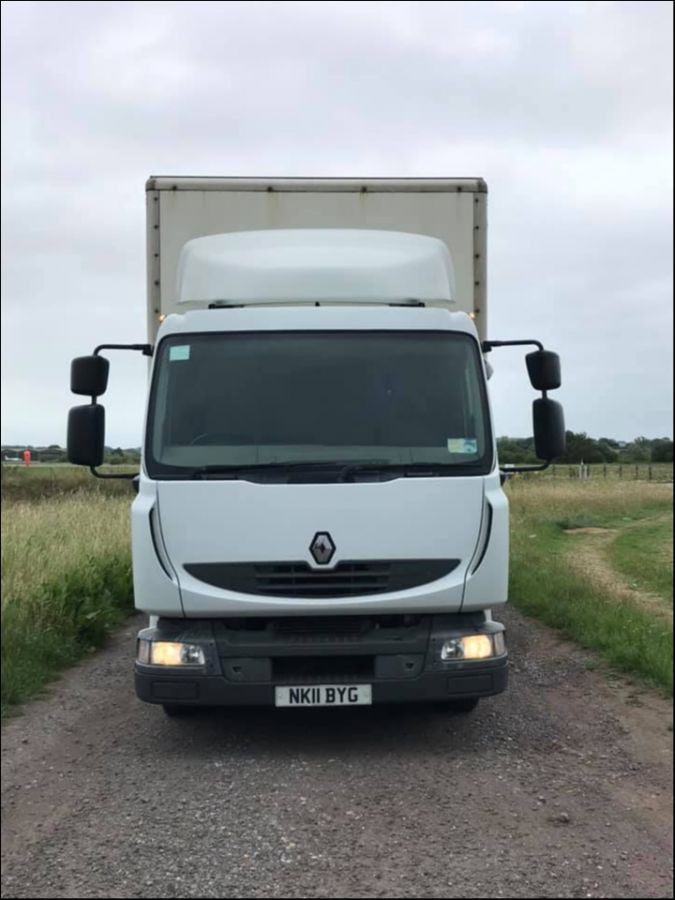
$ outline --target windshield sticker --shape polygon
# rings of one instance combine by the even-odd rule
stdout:
[[[466,455],[473,454],[477,454],[478,450],[478,443],[476,439],[470,438],[451,438],[447,440],[447,448],[450,453],[455,454],[462,454]]]
[[[190,356],[190,345],[176,345],[170,347],[169,354],[169,361],[189,360]]]

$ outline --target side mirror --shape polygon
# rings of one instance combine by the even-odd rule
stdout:
[[[537,350],[526,355],[526,363],[529,376],[532,385],[536,390],[547,391],[556,389],[561,386],[561,374],[560,359],[557,353],[546,350]]]
[[[70,384],[72,393],[93,397],[98,397],[105,393],[107,387],[109,367],[109,360],[99,355],[91,355],[73,359],[71,365]]]
[[[535,449],[536,456],[540,459],[550,461],[565,454],[566,440],[563,409],[559,402],[546,398],[538,398],[533,403],[533,425]]]
[[[89,404],[71,408],[68,418],[67,435],[67,454],[69,462],[94,468],[102,464],[104,453],[105,413],[104,406],[97,404]]]

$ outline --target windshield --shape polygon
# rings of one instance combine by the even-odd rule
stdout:
[[[210,333],[171,336],[162,340],[158,348],[150,402],[146,448],[146,466],[151,477],[185,477],[192,471],[231,467],[299,465],[420,466],[442,467],[445,474],[484,473],[491,469],[492,451],[484,384],[477,342],[468,335],[448,332],[304,332]]]

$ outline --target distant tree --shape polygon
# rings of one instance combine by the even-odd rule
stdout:
[[[39,450],[39,461],[46,463],[60,463],[66,461],[66,451],[58,445],[53,444]]]
[[[674,447],[673,440],[666,438],[658,439],[652,442],[651,461],[654,462],[673,462],[674,458]]]
[[[649,462],[651,458],[651,445],[648,439],[640,436],[630,443],[622,452],[621,456],[624,461],[637,463],[644,462]]]
[[[140,450],[135,448],[125,449],[118,447],[113,448],[106,447],[104,453],[104,461],[106,464],[121,465],[138,465],[140,460]]]
[[[497,442],[499,459],[501,463],[518,464],[522,464],[536,461],[532,438],[518,438],[500,437]]]
[[[603,463],[608,461],[596,441],[588,436],[585,432],[579,433],[568,431],[566,434],[566,451],[561,461],[569,463]]]
[[[607,463],[614,463],[618,461],[619,457],[619,453],[617,448],[611,444],[606,441],[606,439],[602,438],[597,441],[597,446],[603,457],[603,461]]]
[[[124,452],[120,446],[109,450],[104,453],[104,462],[111,464],[123,464],[125,461],[125,457]]]

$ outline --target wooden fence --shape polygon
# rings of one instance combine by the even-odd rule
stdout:
[[[649,481],[673,483],[673,463],[625,463],[610,464],[594,463],[592,464],[554,464],[540,473],[534,473],[541,477],[561,479],[598,480],[604,479]]]

